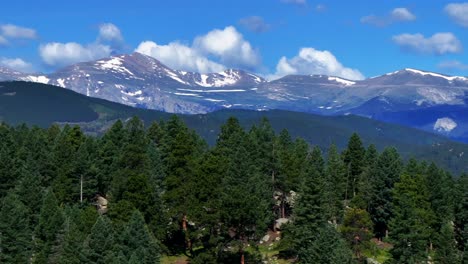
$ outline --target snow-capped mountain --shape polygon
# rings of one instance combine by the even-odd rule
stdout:
[[[138,53],[131,53],[72,65],[51,74],[25,74],[0,67],[0,80],[23,80],[57,85],[83,94],[133,106],[177,113],[204,113],[224,108],[237,108],[261,110],[280,109],[329,115],[346,114],[357,114],[376,119],[407,125],[462,138],[468,138],[468,120],[461,118],[462,114],[454,115],[453,111],[467,113],[468,77],[451,76],[409,68],[360,81],[355,81],[333,76],[319,75],[290,75],[276,80],[268,81],[254,74],[232,69],[217,73],[202,74],[171,69],[154,58]]]

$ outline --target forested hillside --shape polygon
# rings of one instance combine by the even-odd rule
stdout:
[[[286,129],[277,134],[266,118],[246,131],[236,118],[229,118],[222,126],[214,146],[210,146],[176,115],[166,121],[156,122],[146,127],[140,119],[132,118],[125,122],[116,121],[102,137],[87,136],[78,126],[53,126],[46,128],[0,125],[0,263],[167,263],[168,256],[185,255],[190,263],[337,263],[360,263],[369,258],[386,263],[461,263],[468,261],[468,178],[467,174],[453,175],[432,164],[411,159],[405,163],[396,148],[386,148],[380,153],[374,145],[365,145],[357,134],[352,135],[342,153],[332,143],[324,156],[319,147],[310,145],[304,140],[291,137]],[[266,233],[278,236],[279,242],[274,245],[276,251],[275,260],[265,259],[262,242]]]
[[[267,111],[253,111],[234,109],[228,109],[207,114],[193,115],[178,115],[187,125],[190,129],[194,129],[210,146],[215,145],[222,124],[231,116],[236,117],[243,128],[248,129],[266,116],[277,134],[285,127],[293,137],[300,137],[310,144],[318,146],[325,152],[332,142],[341,150],[345,148],[349,137],[355,132],[359,134],[365,145],[374,144],[378,150],[382,151],[385,147],[392,146],[396,147],[405,160],[411,157],[435,162],[438,166],[458,174],[468,169],[468,145],[450,141],[445,137],[415,129],[350,115],[346,116],[324,116],[295,112],[277,110]],[[82,95],[66,89],[50,85],[24,82],[0,82],[0,120],[12,125],[18,125],[22,124],[35,125],[45,128],[55,124],[79,124],[84,133],[100,136],[117,120],[127,120],[134,116],[140,117],[147,125],[154,121],[167,121],[172,115],[165,112],[136,108]]]

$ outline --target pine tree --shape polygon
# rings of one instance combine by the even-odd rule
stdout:
[[[113,125],[105,134],[99,142],[98,153],[98,160],[96,165],[97,167],[97,185],[98,191],[101,195],[106,196],[109,191],[111,185],[112,177],[117,173],[118,169],[118,160],[120,156],[120,152],[121,146],[124,142],[125,133],[124,129],[123,124],[119,119]]]
[[[370,180],[372,184],[371,197],[369,201],[369,212],[374,225],[374,233],[379,240],[387,235],[389,222],[392,215],[392,198],[393,200],[392,189],[394,184],[399,178],[402,168],[401,158],[395,148],[386,148],[379,157],[375,166],[370,173]]]
[[[346,170],[335,145],[331,145],[331,147],[329,148],[324,181],[322,188],[323,192],[322,197],[323,200],[322,203],[324,207],[326,219],[333,222],[333,223],[337,223],[342,217],[343,213],[343,201],[347,196],[346,183],[347,179]]]
[[[446,264],[454,264],[461,263],[461,255],[458,251],[456,245],[453,228],[450,224],[446,223],[441,228],[437,236],[436,241],[437,249],[436,247],[435,255],[434,259],[435,263]]]
[[[81,257],[85,263],[92,263],[101,264],[107,263],[114,258],[113,252],[115,243],[114,236],[114,232],[112,228],[112,223],[108,218],[104,216],[100,216],[97,220],[93,227],[89,236],[85,240],[82,252]]]
[[[149,263],[154,264],[160,262],[159,258],[160,258],[158,246],[155,240],[146,225],[143,217],[141,213],[137,211],[134,211],[124,231],[119,239],[118,248],[129,261],[129,263],[133,262],[138,263]]]
[[[257,240],[260,234],[266,230],[267,224],[271,221],[269,213],[270,195],[267,179],[260,174],[255,168],[251,162],[247,148],[249,143],[249,139],[239,124],[237,119],[230,118],[222,128],[216,147],[219,155],[227,157],[222,187],[221,206],[221,222],[224,223],[226,233],[230,232],[234,241],[233,245],[236,246],[241,257],[241,263],[244,256],[244,246],[251,240]]]
[[[362,209],[349,208],[346,211],[344,219],[343,224],[340,228],[340,231],[343,235],[345,239],[353,250],[355,256],[361,261],[363,251],[369,248],[369,242],[372,236],[371,229],[372,231],[372,222],[368,213],[368,212]]]
[[[48,263],[58,263],[77,264],[81,263],[80,257],[80,253],[82,249],[83,235],[80,231],[77,226],[72,219],[68,216],[66,218],[62,228],[59,232],[53,245],[52,244],[51,253],[48,258]]]
[[[32,253],[32,230],[28,213],[28,208],[22,203],[17,195],[11,192],[10,192],[1,200],[0,217],[0,263],[28,263]]]
[[[455,215],[454,225],[455,231],[455,237],[457,242],[458,248],[463,254],[463,261],[468,261],[468,191],[468,175],[463,173],[457,181],[455,196],[456,194]]]
[[[365,157],[366,151],[359,136],[355,133],[353,133],[349,140],[347,148],[344,153],[344,161],[349,171],[348,172],[347,190],[349,190],[350,197],[355,197],[358,191],[358,187],[359,177],[363,171],[365,163]]]
[[[301,249],[303,244],[307,244],[310,239],[311,234],[315,234],[326,222],[326,218],[321,198],[321,175],[313,172],[317,172],[316,166],[323,166],[323,160],[320,161],[321,157],[320,150],[315,148],[308,165],[312,167],[309,171],[310,173],[306,178],[305,182],[300,190],[298,197],[293,210],[293,225],[286,230],[284,239],[291,241],[292,245],[291,246],[293,250],[297,252]]]
[[[40,211],[38,225],[36,226],[35,235],[37,242],[36,241],[38,255],[36,259],[37,263],[41,263],[46,262],[49,254],[51,250],[51,247],[55,240],[58,233],[62,228],[62,225],[64,221],[64,216],[61,208],[59,207],[58,202],[53,191],[51,190],[47,190],[44,196],[42,206]]]
[[[308,229],[304,235],[304,242],[298,249],[298,255],[299,263],[310,264],[308,263],[327,264],[343,264],[352,263],[352,251],[347,247],[346,243],[332,225],[325,224],[316,231],[312,233]]]
[[[393,261],[397,263],[416,263],[426,261],[428,256],[427,250],[431,233],[431,227],[434,217],[430,207],[428,190],[425,187],[424,178],[420,175],[410,175],[404,172],[395,186],[393,193],[394,198],[393,202],[394,210],[394,216],[391,220],[390,225],[390,238],[394,245],[390,252],[392,256]]]

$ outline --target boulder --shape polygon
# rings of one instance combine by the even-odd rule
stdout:
[[[289,222],[290,220],[286,218],[280,218],[276,220],[275,221],[275,229],[280,230],[281,230],[281,226]]]
[[[99,195],[97,195],[95,201],[95,203],[98,213],[102,215],[103,214],[107,213],[108,209],[108,200],[105,198]]]

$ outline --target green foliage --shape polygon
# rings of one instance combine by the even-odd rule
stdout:
[[[365,159],[366,151],[359,136],[355,133],[353,133],[349,140],[348,145],[344,153],[344,162],[348,169],[348,176],[347,185],[346,189],[350,191],[350,197],[355,197],[358,191],[359,183],[359,177],[363,171],[365,163]]]
[[[333,226],[326,224],[317,230],[317,232],[311,233],[308,232],[304,234],[305,239],[303,244],[299,245],[298,251],[299,263],[305,263],[310,264],[314,263],[327,264],[341,264],[352,263],[352,252],[347,246],[345,241],[340,236]]]
[[[121,235],[118,239],[118,246],[119,252],[122,252],[126,259],[131,263],[159,263],[160,256],[157,244],[151,233],[149,231],[145,223],[145,221],[141,213],[135,210]]]
[[[0,211],[0,263],[27,263],[32,255],[32,230],[28,213],[28,209],[20,200],[18,196],[10,192],[2,201]]]
[[[99,217],[91,230],[91,232],[84,242],[82,253],[83,260],[87,263],[94,263],[98,264],[103,263],[111,263],[109,262],[113,257],[113,251],[115,244],[114,232],[111,221],[106,217],[103,216]]]
[[[46,261],[51,251],[51,248],[55,240],[57,235],[61,229],[64,221],[64,217],[62,209],[60,208],[56,197],[53,191],[49,189],[46,192],[43,199],[42,205],[39,216],[38,223],[36,227],[35,233],[37,252],[39,252],[37,259],[37,263],[42,263]]]
[[[453,228],[448,222],[442,226],[440,231],[436,238],[437,246],[434,259],[436,263],[445,264],[454,264],[461,263],[461,256],[460,252],[456,249],[456,241],[455,241]]]
[[[374,233],[378,238],[382,238],[387,235],[389,222],[393,214],[392,205],[393,196],[392,191],[394,184],[399,178],[402,168],[402,163],[399,155],[395,148],[386,148],[379,157],[375,165],[371,169],[369,173],[371,186],[369,202],[369,212],[374,225]]]
[[[354,254],[358,259],[362,259],[362,252],[365,250],[370,248],[369,242],[372,237],[371,228],[372,230],[372,222],[369,215],[367,211],[360,209],[349,208],[347,209],[344,217],[343,224],[340,228],[341,233],[352,249]]]
[[[350,263],[353,250],[357,258],[373,250],[367,247],[373,228],[380,239],[390,230],[393,262],[421,261],[429,255],[443,263],[456,261],[466,249],[467,239],[467,176],[454,181],[449,174],[433,164],[412,160],[404,167],[398,152],[392,148],[385,149],[381,155],[371,144],[366,151],[358,135],[353,135],[341,157],[336,146],[331,145],[325,161],[319,145],[312,148],[302,139],[295,139],[297,131],[283,131],[277,135],[278,126],[265,119],[249,130],[245,130],[246,118],[253,122],[248,112],[240,112],[241,119],[231,118],[223,125],[215,146],[210,147],[182,121],[190,118],[173,116],[169,121],[154,123],[147,129],[139,118],[131,118],[124,122],[118,120],[100,139],[87,135],[77,126],[53,126],[48,129],[0,125],[0,258],[0,262],[67,263],[158,263],[161,253],[185,254],[191,263],[234,263],[244,257],[247,263],[258,263],[264,260],[257,244],[279,216],[289,218],[290,223],[281,227],[281,248],[272,250],[307,263]],[[196,120],[208,128],[215,123],[205,116],[198,116]],[[97,201],[103,202],[106,198],[108,210],[96,210]]]
[[[395,263],[417,263],[426,260],[428,256],[427,251],[429,244],[429,240],[431,233],[431,225],[434,220],[434,215],[430,207],[428,190],[425,187],[424,179],[420,174],[410,175],[404,172],[396,184],[393,192],[394,200],[394,216],[390,223],[390,238],[394,245],[390,252]]]
[[[322,188],[323,191],[322,196],[322,202],[325,212],[326,219],[335,223],[341,220],[343,213],[343,199],[348,198],[347,182],[349,179],[349,175],[347,175],[345,166],[339,155],[335,145],[332,145],[328,151],[328,155]]]

